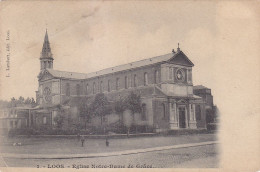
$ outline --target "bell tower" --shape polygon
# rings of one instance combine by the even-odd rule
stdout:
[[[42,71],[45,69],[53,69],[53,60],[54,60],[52,56],[50,45],[48,37],[47,28],[46,31],[43,45],[41,54],[40,58],[41,70]]]

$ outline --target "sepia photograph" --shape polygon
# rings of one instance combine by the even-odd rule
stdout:
[[[259,161],[260,157],[259,98],[259,64],[259,17],[260,1],[244,2],[240,1],[73,1],[4,1],[0,2],[0,130],[0,172],[4,172],[9,169],[28,168],[33,171],[56,169],[72,170],[133,168],[138,169],[164,168],[173,169],[196,169],[218,171],[260,171]]]

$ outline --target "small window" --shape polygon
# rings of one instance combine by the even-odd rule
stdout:
[[[70,84],[68,82],[66,85],[66,96],[70,96]]]
[[[125,89],[129,88],[128,87],[128,78],[129,77],[125,76]]]
[[[142,108],[141,117],[142,120],[146,120],[147,113],[146,104],[142,104]]]
[[[47,116],[43,117],[43,124],[47,124],[47,117],[45,117]]]
[[[117,78],[116,81],[116,90],[119,90],[120,85],[119,80],[119,78]]]
[[[103,90],[103,81],[100,81],[100,91],[102,94]]]
[[[148,76],[146,72],[144,74],[144,84],[145,86],[148,85]]]
[[[108,92],[112,91],[111,90],[110,85],[110,80],[108,80]]]
[[[86,96],[88,93],[89,87],[87,83],[86,88]]]
[[[79,96],[80,96],[80,85],[78,83],[76,86],[76,95]]]
[[[155,69],[154,78],[154,83],[156,84],[160,82],[158,80],[159,76],[158,71],[156,70]]]
[[[134,87],[137,87],[137,75],[135,73],[134,78]]]
[[[96,83],[94,81],[93,86],[93,94],[97,93],[96,92]]]

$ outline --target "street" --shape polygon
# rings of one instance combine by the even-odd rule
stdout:
[[[76,158],[52,159],[31,159],[8,157],[1,157],[0,162],[0,167],[22,167],[45,168],[190,168],[217,168],[219,163],[218,144],[208,144],[208,145],[185,147],[187,148],[177,148],[165,150],[147,152],[113,156],[102,157]],[[47,143],[42,144],[42,139],[30,138],[29,140],[32,144],[27,144],[23,147],[6,145],[2,147],[1,152],[4,156],[5,153],[21,154],[19,153],[49,155],[49,153],[62,155],[62,153],[69,155],[75,153],[87,154],[90,153],[110,152],[130,150],[142,149],[160,146],[181,145],[193,142],[194,143],[217,140],[216,139],[215,135],[209,134],[203,135],[190,135],[170,137],[152,137],[142,138],[120,139],[111,139],[111,146],[106,148],[103,140],[98,139],[88,140],[85,147],[80,147],[80,144],[72,145],[77,142],[70,139],[62,139],[62,143],[60,139],[49,139]]]
[[[6,158],[2,159],[0,165],[3,166],[15,167],[52,168],[128,168],[129,166],[132,168],[217,168],[219,161],[219,156],[217,152],[217,144],[213,145],[208,145],[195,147],[175,149],[135,154],[109,157],[89,158],[62,159],[18,159]]]

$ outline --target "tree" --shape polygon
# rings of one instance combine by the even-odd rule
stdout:
[[[129,109],[131,112],[131,116],[132,114],[133,119],[132,123],[135,123],[135,119],[134,114],[137,113],[141,113],[142,109],[141,104],[141,99],[140,95],[138,95],[133,92],[131,92],[127,97],[125,103],[126,109]],[[129,128],[128,131],[129,133]]]
[[[92,115],[94,113],[92,113],[93,111],[91,106],[87,104],[88,103],[84,101],[80,106],[79,108],[80,110],[80,116],[83,117],[85,126],[85,130],[86,130],[87,124],[88,121],[92,119]]]
[[[105,95],[103,94],[105,93],[98,93],[95,97],[94,101],[92,102],[90,108],[91,106],[92,111],[95,116],[99,116],[101,120],[101,125],[103,125],[103,120],[104,116],[110,113],[111,113],[111,109],[110,104]]]
[[[24,104],[24,99],[25,101],[24,97],[20,96],[18,100],[19,102],[19,104]]]
[[[34,99],[35,98],[31,98],[31,103],[32,107],[35,107],[37,104]]]
[[[31,100],[28,96],[24,103],[27,104],[31,104]]]
[[[120,99],[116,101],[115,102],[115,112],[120,115],[119,116],[120,125],[123,125],[123,113],[125,110],[126,109],[125,100],[123,100],[120,96]]]

